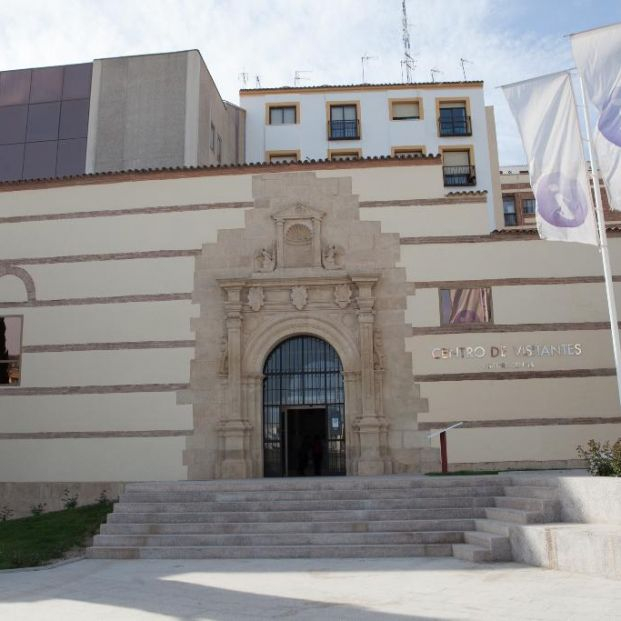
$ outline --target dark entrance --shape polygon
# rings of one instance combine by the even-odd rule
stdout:
[[[319,338],[308,336],[297,336],[284,341],[271,352],[264,366],[263,405],[264,471],[266,477],[296,476],[345,475],[345,442],[343,377],[341,362],[334,348]]]

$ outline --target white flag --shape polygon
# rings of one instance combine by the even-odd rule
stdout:
[[[621,24],[612,25],[572,35],[571,40],[573,54],[588,97],[600,114],[593,138],[593,142],[602,176],[606,185],[610,204],[613,209],[621,210]]]
[[[547,240],[570,241],[597,245],[598,239],[574,98],[569,73],[562,72],[508,85],[502,87],[518,126],[528,161],[531,185],[536,199],[536,220],[540,237]]]

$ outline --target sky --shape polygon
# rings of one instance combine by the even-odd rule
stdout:
[[[366,64],[365,79],[368,83],[402,82],[400,61],[403,56],[401,20],[401,0],[28,0],[0,0],[0,70],[84,62],[99,58],[190,49],[199,49],[224,98],[238,104],[238,91],[243,85],[240,74],[248,74],[247,87],[254,87],[258,76],[262,87],[292,85],[295,71],[303,71],[301,85],[361,83],[361,56],[373,56]],[[621,0],[407,0],[411,52],[416,61],[413,81],[430,82],[430,69],[437,69],[436,81],[463,80],[460,58],[464,58],[468,80],[484,80],[486,105],[494,105],[501,166],[523,164],[525,160],[518,134],[499,85],[573,67],[567,34],[621,21]]]

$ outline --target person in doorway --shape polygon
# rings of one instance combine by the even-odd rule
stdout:
[[[311,454],[313,463],[314,475],[317,476],[321,475],[323,456],[323,444],[320,437],[315,434],[311,448]]]
[[[309,454],[311,447],[310,437],[305,435],[299,447],[298,458],[298,472],[299,476],[306,476],[306,469],[308,462]]]

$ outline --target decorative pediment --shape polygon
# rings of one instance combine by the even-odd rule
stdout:
[[[317,220],[321,221],[325,215],[325,212],[319,210],[300,203],[294,205],[286,207],[274,213],[271,217],[277,222],[291,220]]]

